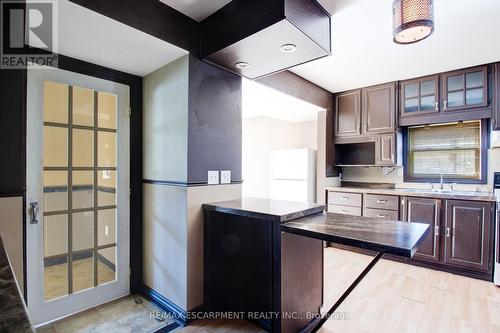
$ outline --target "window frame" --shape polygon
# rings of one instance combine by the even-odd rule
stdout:
[[[480,123],[481,128],[480,131],[480,175],[479,179],[462,178],[442,176],[445,183],[474,184],[487,184],[487,152],[489,145],[489,123],[487,119],[477,119]],[[403,131],[403,182],[410,182],[427,183],[432,182],[440,182],[440,176],[434,176],[424,177],[409,175],[409,127],[405,127]]]

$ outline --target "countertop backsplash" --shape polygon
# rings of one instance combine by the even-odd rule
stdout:
[[[384,169],[381,167],[344,167],[342,170],[342,180],[351,182],[380,183],[391,183],[395,184],[395,188],[405,188],[428,189],[433,185],[429,183],[421,183],[403,182],[403,167],[395,167],[394,170],[384,175]],[[500,172],[500,149],[488,149],[488,180],[487,184],[454,184],[453,189],[457,191],[491,192],[493,191],[492,183],[493,177],[493,172]],[[327,178],[326,186],[341,186],[337,176],[333,178]],[[444,179],[446,189],[452,185]]]

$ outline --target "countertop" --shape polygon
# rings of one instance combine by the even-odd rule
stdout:
[[[204,209],[236,215],[267,220],[279,221],[281,223],[321,212],[325,209],[325,205],[300,203],[294,202],[275,200],[256,198],[241,198],[243,199],[202,204]]]
[[[0,332],[34,332],[29,319],[25,305],[12,271],[2,240],[0,239]]]
[[[429,225],[420,223],[383,220],[373,218],[332,213],[321,213],[291,221],[281,225],[281,230],[290,233],[345,245],[353,246],[369,250],[411,258],[414,255],[421,243],[428,234],[430,229]]]
[[[484,193],[478,192],[457,191],[449,192],[436,192],[431,190],[419,189],[391,188],[384,188],[348,186],[337,186],[335,187],[326,187],[326,190],[330,191],[339,192],[364,193],[380,194],[400,196],[425,197],[444,199],[472,200],[475,201],[490,201],[495,202],[496,198],[494,194],[489,192]]]

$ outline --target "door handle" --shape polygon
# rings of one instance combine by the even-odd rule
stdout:
[[[30,224],[38,224],[38,220],[37,217],[39,210],[38,203],[36,202],[31,202],[30,205]]]

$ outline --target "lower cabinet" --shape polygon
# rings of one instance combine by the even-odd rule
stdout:
[[[440,249],[439,245],[441,206],[441,200],[439,199],[408,197],[403,198],[403,221],[412,222],[425,223],[430,225],[430,232],[421,245],[414,258],[428,260],[435,262],[440,260]]]
[[[491,213],[492,215],[492,207],[490,203],[484,202],[475,202],[452,200],[446,200],[445,215],[445,240],[444,261],[448,264],[469,269],[488,271],[491,267],[491,254],[493,233]]]

